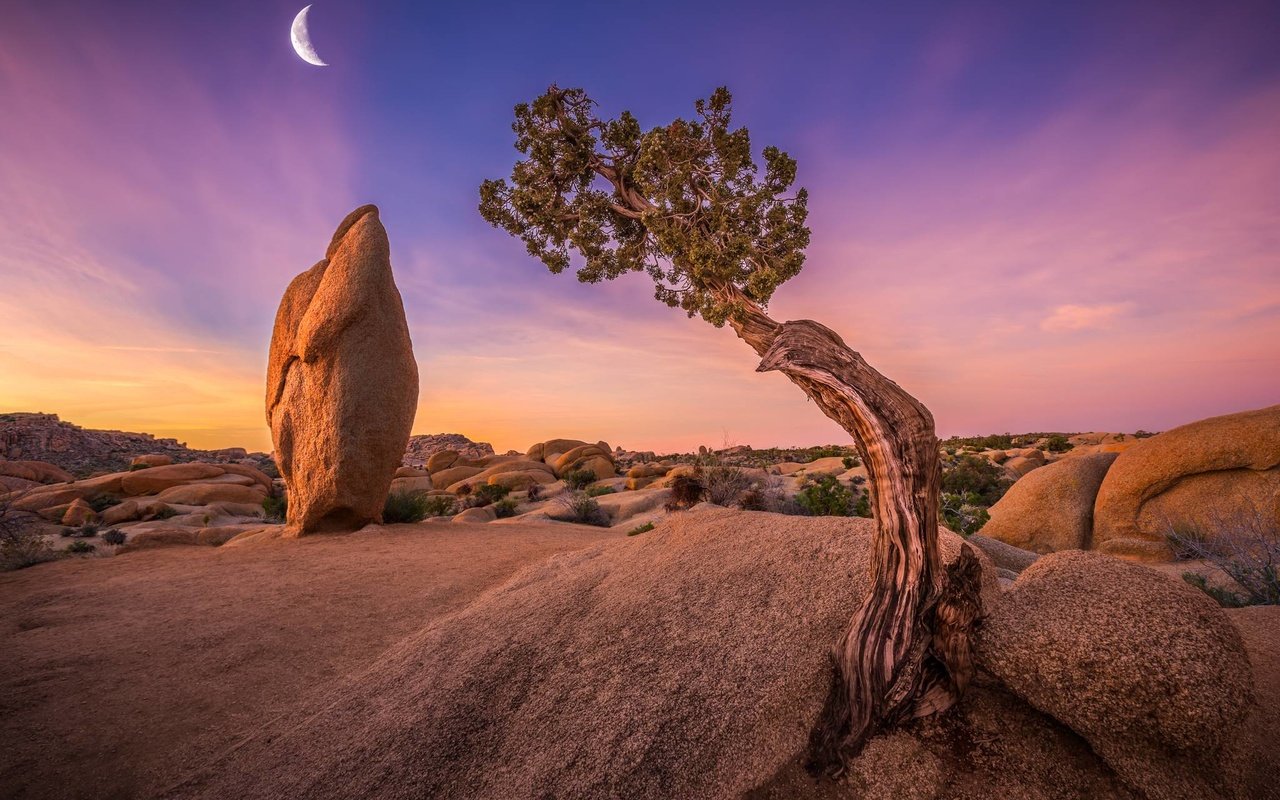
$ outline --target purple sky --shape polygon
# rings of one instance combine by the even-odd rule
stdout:
[[[364,201],[381,205],[420,365],[422,392],[415,432],[457,431],[507,450],[559,435],[660,450],[726,442],[766,446],[847,441],[784,377],[754,374],[754,354],[731,335],[657,304],[639,275],[597,287],[550,275],[513,240],[485,225],[475,211],[479,181],[507,174],[513,162],[510,108],[555,83],[585,86],[608,115],[629,107],[647,127],[691,113],[693,100],[726,83],[757,148],[776,143],[800,161],[800,183],[810,189],[813,240],[805,270],[775,295],[775,318],[818,318],[933,409],[941,433],[1161,429],[1209,415],[1280,403],[1280,5],[1258,4],[862,4],[836,3],[456,4],[448,10],[417,3],[319,1],[311,11],[312,38],[330,68],[309,67],[291,51],[287,29],[302,3],[32,2],[5,3],[0,37],[0,410],[45,410],[86,426],[145,430],[207,446],[270,447],[261,407],[265,357],[275,307],[290,278],[319,259],[337,222]]]

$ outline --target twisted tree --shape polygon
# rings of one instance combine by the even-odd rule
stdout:
[[[806,190],[791,192],[797,163],[776,146],[763,149],[764,171],[753,161],[748,130],[731,128],[731,96],[724,87],[695,104],[696,116],[644,131],[628,111],[613,119],[600,119],[585,91],[552,87],[532,103],[515,107],[516,148],[523,154],[507,180],[485,180],[480,189],[480,212],[487,221],[515,236],[555,274],[575,265],[579,281],[593,283],[641,270],[653,278],[656,299],[719,326],[726,324],[761,357],[757,371],[781,371],[851,435],[868,469],[876,529],[871,570],[873,585],[834,651],[832,692],[811,739],[810,767],[836,776],[873,733],[907,720],[947,709],[961,695],[973,673],[969,636],[981,613],[978,562],[968,546],[944,573],[938,547],[939,457],[932,415],[920,402],[869,365],[831,329],[811,320],[776,322],[765,311],[775,289],[801,270],[808,241]]]

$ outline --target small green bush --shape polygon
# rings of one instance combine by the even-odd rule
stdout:
[[[577,490],[583,489],[598,479],[593,471],[584,469],[575,469],[566,473],[561,477],[570,488]]]
[[[401,523],[413,523],[421,521],[428,515],[428,505],[429,497],[425,492],[417,491],[397,491],[389,494],[384,505],[383,516],[383,521],[388,524]]]
[[[484,484],[472,491],[467,501],[468,507],[483,507],[504,499],[509,494],[510,489],[504,486],[492,484]]]
[[[286,521],[287,517],[287,495],[282,494],[279,496],[269,496],[264,499],[262,504],[264,511],[264,521],[276,523],[282,523]]]
[[[113,506],[117,505],[122,502],[122,498],[114,494],[107,493],[98,495],[87,501],[90,507],[96,512],[100,513]]]
[[[71,543],[66,549],[66,553],[79,554],[90,553],[96,550],[95,546],[88,542],[82,540],[78,540]]]
[[[424,506],[426,512],[426,516],[434,517],[451,516],[457,513],[457,508],[458,502],[455,498],[443,495],[438,495],[434,496],[429,496]]]
[[[586,494],[590,497],[595,497],[615,493],[616,489],[611,486],[605,486],[590,486],[585,489]]]
[[[608,517],[596,500],[581,491],[563,493],[556,498],[560,509],[558,514],[553,515],[553,519],[581,524],[586,524],[609,528],[610,522]]]
[[[854,516],[866,518],[873,518],[873,512],[871,506],[869,492],[861,492],[857,500],[854,505],[853,512]]]
[[[1051,452],[1065,452],[1071,450],[1074,446],[1063,434],[1053,434],[1046,439],[1045,449]]]
[[[961,457],[951,468],[944,468],[941,487],[942,492],[959,495],[967,495],[972,494],[977,496],[976,504],[988,507],[995,504],[1004,494],[1012,484],[1002,468],[983,457],[967,455]]]
[[[526,499],[530,502],[537,502],[542,498],[543,488],[541,484],[534,483],[529,486],[526,491]]]
[[[633,529],[626,534],[629,536],[634,536],[651,531],[655,528],[655,522],[648,522]]]
[[[846,470],[860,466],[860,459],[856,456],[846,456],[842,459],[842,463]]]
[[[166,505],[154,513],[153,518],[162,520],[176,516],[179,512],[175,509]]]
[[[71,536],[78,538],[91,538],[97,536],[99,531],[99,526],[93,523],[85,523],[77,528],[73,529]]]
[[[76,529],[71,527],[62,527],[59,532],[60,536],[64,538],[72,537],[76,533]]]
[[[116,529],[111,529],[102,534],[103,541],[107,544],[117,546],[124,544],[127,537],[125,533]]]
[[[854,498],[852,490],[842,484],[835,476],[823,475],[816,478],[811,478],[804,484],[796,498],[801,507],[811,516],[851,516],[854,508]]]
[[[516,512],[517,506],[514,500],[508,499],[503,499],[493,504],[493,507],[497,518],[508,518],[514,516]]]
[[[976,533],[989,521],[990,515],[987,509],[980,504],[981,498],[974,493],[957,494],[945,492],[941,495],[939,509],[939,522],[951,530],[966,536]]]

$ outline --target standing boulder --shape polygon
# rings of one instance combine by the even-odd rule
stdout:
[[[1162,541],[1171,526],[1195,527],[1211,540],[1218,532],[1219,523],[1240,514],[1260,514],[1268,526],[1280,525],[1280,405],[1201,420],[1137,442],[1120,454],[1100,486],[1094,511],[1094,547],[1113,552],[1122,545]],[[1107,544],[1115,540],[1127,540],[1116,544]]]
[[[1093,509],[1098,490],[1110,466],[1117,456],[1111,453],[1097,453],[1058,461],[1035,470],[1013,484],[1008,491],[990,510],[991,519],[982,527],[982,534],[1015,547],[1041,554],[1070,549],[1088,549],[1092,529]]]
[[[353,530],[380,519],[394,472],[401,464],[414,418],[418,392],[418,375],[402,301],[392,275],[389,242],[375,206],[366,205],[349,214],[336,231],[323,260],[294,279],[283,296],[273,329],[266,388],[266,410],[275,448],[276,461],[289,490],[287,535]]]

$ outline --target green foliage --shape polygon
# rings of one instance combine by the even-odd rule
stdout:
[[[855,468],[861,465],[860,459],[856,456],[844,456],[842,459],[842,463],[846,470]]]
[[[556,501],[559,508],[558,513],[553,515],[553,519],[581,524],[586,524],[609,528],[610,522],[608,516],[599,505],[597,501],[582,491],[570,491],[557,496]]]
[[[1238,601],[1244,605],[1280,605],[1280,528],[1271,514],[1261,512],[1249,502],[1231,509],[1210,508],[1202,512],[1199,525],[1165,523],[1166,537],[1175,553],[1180,557],[1206,561],[1225,573],[1242,591]]]
[[[493,484],[484,484],[474,489],[468,498],[467,503],[468,507],[483,507],[504,499],[510,492],[509,487]]]
[[[629,536],[634,536],[651,531],[655,528],[655,522],[650,521],[631,530],[626,534]]]
[[[656,299],[720,326],[738,306],[734,290],[757,304],[766,305],[777,287],[800,271],[809,237],[806,190],[787,196],[796,176],[796,162],[776,147],[765,147],[763,176],[753,160],[748,130],[731,128],[731,95],[719,87],[709,99],[696,101],[694,120],[679,119],[646,132],[627,110],[613,120],[597,118],[594,104],[581,89],[562,90],[554,85],[532,103],[515,106],[515,148],[527,157],[517,162],[508,180],[485,180],[480,189],[480,214],[491,224],[524,241],[528,252],[557,274],[570,267],[573,253],[583,258],[576,275],[581,282],[595,283],[631,272],[646,272],[654,282]]]
[[[287,517],[287,495],[282,494],[278,496],[269,496],[264,499],[262,503],[264,511],[264,521],[275,523],[282,523],[286,521]]]
[[[395,523],[413,523],[421,521],[428,515],[428,511],[430,498],[426,492],[418,491],[395,491],[388,495],[384,505],[383,514],[383,521],[388,524]]]
[[[939,514],[939,522],[951,530],[966,536],[973,534],[982,528],[990,519],[990,515],[986,507],[982,506],[982,497],[972,492],[958,494],[943,492],[940,497]]]
[[[594,472],[586,469],[574,469],[561,476],[569,488],[576,490],[581,490],[597,480]]]
[[[65,527],[60,530],[61,537],[91,538],[97,535],[99,530],[97,525],[92,523],[86,523],[77,527]]]
[[[158,519],[162,520],[177,516],[179,512],[175,509],[167,505],[165,505],[156,511],[153,516],[153,519]]]
[[[1157,434],[1144,430],[1140,429],[1133,434],[1135,438],[1140,439],[1149,438]]]
[[[1065,452],[1070,450],[1074,447],[1064,435],[1060,434],[1053,434],[1048,437],[1044,448],[1050,452]]]
[[[853,508],[853,515],[858,517],[869,518],[873,518],[873,512],[871,506],[869,492],[861,492]]]
[[[424,504],[425,515],[429,517],[451,516],[457,513],[457,507],[458,503],[456,498],[443,495],[434,495],[427,498]]]
[[[96,512],[100,513],[111,507],[119,504],[123,500],[119,496],[109,493],[106,493],[95,496],[87,501],[90,507]]]
[[[514,516],[516,512],[517,506],[514,500],[508,499],[503,499],[494,503],[493,507],[497,518],[508,518]]]
[[[983,457],[968,455],[960,457],[955,464],[943,470],[941,489],[943,493],[947,493],[964,496],[977,495],[974,504],[988,507],[996,503],[1013,483],[1005,474],[1002,468]]]
[[[841,483],[835,476],[823,475],[818,477],[807,479],[796,498],[801,507],[811,516],[853,516],[855,501],[853,490]]]
[[[605,486],[593,486],[587,487],[585,491],[588,496],[595,497],[615,493],[616,489],[611,486]]]
[[[93,544],[83,540],[77,540],[68,545],[64,552],[71,554],[85,554],[94,552],[96,548]]]
[[[1209,595],[1221,606],[1225,608],[1241,608],[1251,605],[1248,599],[1234,592],[1208,583],[1204,575],[1193,572],[1183,572],[1182,577],[1185,582],[1199,589]]]
[[[124,544],[127,537],[125,533],[116,529],[111,529],[102,534],[103,541],[107,544],[117,546]]]
[[[945,445],[950,448],[970,447],[982,450],[994,449],[999,450],[1008,449],[1015,446],[1014,438],[1009,433],[974,437],[963,437],[953,436],[945,441]]]

